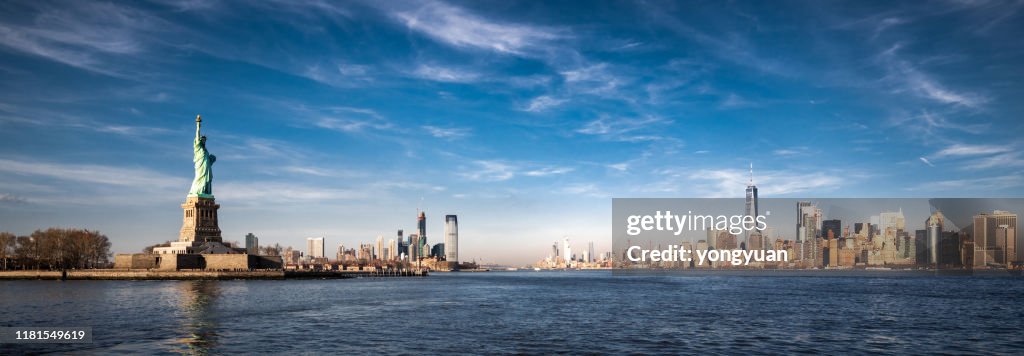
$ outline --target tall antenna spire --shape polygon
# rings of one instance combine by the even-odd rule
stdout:
[[[752,186],[754,185],[753,180],[753,169],[752,162],[750,162],[750,185]]]

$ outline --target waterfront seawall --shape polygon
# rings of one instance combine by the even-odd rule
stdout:
[[[358,278],[411,277],[426,276],[427,272],[386,272],[364,271],[292,271],[276,270],[254,271],[175,271],[107,269],[103,270],[83,270],[49,271],[30,270],[26,271],[0,271],[0,280],[225,280],[248,279],[271,280],[296,279],[335,279]]]

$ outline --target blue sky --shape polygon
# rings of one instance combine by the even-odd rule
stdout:
[[[749,161],[755,165],[755,180],[765,197],[1022,197],[1024,164],[1021,148],[1024,70],[1022,1],[852,2],[598,2],[198,1],[174,2],[2,2],[0,10],[0,229],[22,234],[54,225],[97,228],[112,238],[115,252],[135,252],[145,245],[178,238],[181,205],[192,178],[191,139],[195,114],[202,114],[211,152],[218,156],[213,178],[225,239],[241,241],[248,231],[266,241],[301,247],[309,236],[326,236],[328,245],[353,244],[414,227],[417,206],[428,211],[428,242],[440,241],[444,214],[459,214],[462,258],[521,264],[544,257],[552,242],[568,235],[577,249],[594,240],[599,251],[610,249],[611,197],[742,197]]]

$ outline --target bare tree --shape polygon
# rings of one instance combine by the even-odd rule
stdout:
[[[14,238],[14,244],[7,243],[6,248],[0,248],[5,251],[13,250],[13,267],[23,269],[45,269],[90,268],[106,267],[109,263],[111,245],[108,238],[97,231],[92,231],[80,229],[69,229],[51,228],[44,230],[37,230],[29,236],[21,236]],[[4,257],[6,270],[7,262],[10,258]],[[0,247],[4,242],[0,237]]]
[[[8,267],[8,259],[13,255],[16,242],[16,237],[14,234],[7,232],[0,232],[0,261],[2,261],[2,269],[7,271]]]

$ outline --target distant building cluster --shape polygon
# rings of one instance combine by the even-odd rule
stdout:
[[[863,221],[844,225],[840,219],[828,219],[812,201],[798,201],[796,205],[795,235],[793,239],[782,239],[771,226],[762,231],[754,230],[741,237],[724,230],[706,229],[707,237],[694,243],[680,242],[681,248],[688,250],[786,250],[789,257],[789,261],[768,263],[760,262],[738,267],[727,264],[698,265],[693,262],[667,262],[657,265],[629,265],[629,267],[700,268],[809,268],[902,267],[957,268],[1008,268],[1021,261],[1017,248],[1017,213],[1000,210],[975,214],[971,224],[956,230],[939,209],[935,211],[920,224],[923,229],[909,230],[902,210],[882,212]],[[752,178],[746,189],[746,214],[758,214],[757,189]]]
[[[534,264],[535,268],[556,269],[573,268],[578,269],[611,268],[612,255],[611,251],[599,254],[595,254],[594,244],[592,241],[588,243],[586,248],[581,251],[574,253],[568,237],[564,237],[561,251],[557,241],[552,244],[550,254],[544,259]]]
[[[432,245],[428,241],[426,230],[427,220],[426,213],[422,211],[417,214],[416,233],[406,234],[403,229],[399,229],[394,237],[386,240],[384,236],[379,236],[373,241],[349,246],[339,244],[333,256],[326,255],[326,242],[324,237],[308,237],[305,251],[294,250],[290,247],[283,249],[282,254],[287,268],[324,268],[328,269],[357,267],[447,270],[459,269],[458,238],[458,220],[456,215],[446,215],[443,240]]]
[[[840,219],[824,219],[820,209],[810,202],[797,202],[796,239],[783,239],[770,232],[763,234],[753,231],[745,243],[737,244],[737,236],[726,231],[707,230],[707,238],[698,241],[694,247],[700,249],[786,250],[790,258],[789,262],[773,265],[753,265],[744,267],[811,268],[897,267],[975,268],[1005,268],[1020,260],[1017,249],[1017,214],[1000,210],[975,214],[972,224],[957,231],[948,225],[942,212],[937,210],[922,223],[923,229],[909,230],[902,211],[886,212],[870,217],[868,221],[844,225]],[[710,268],[731,267],[726,265],[712,266],[673,266],[678,267]],[[684,242],[683,246],[688,249],[690,244]]]

